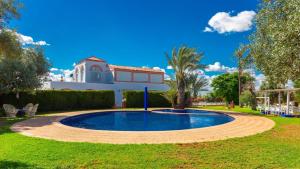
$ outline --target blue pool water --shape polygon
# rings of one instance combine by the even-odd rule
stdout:
[[[224,124],[235,119],[222,113],[211,112],[196,110],[187,109],[183,111],[172,111],[177,114],[168,114],[172,110],[166,109],[165,110],[147,111],[123,111],[103,112],[80,115],[69,117],[62,120],[61,121],[62,124],[70,126],[75,127],[98,130],[128,131],[155,131],[178,130],[207,127],[217,125]],[[166,112],[164,113],[156,113],[158,112]]]

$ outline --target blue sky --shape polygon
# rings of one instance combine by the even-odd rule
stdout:
[[[246,42],[248,36],[253,30],[253,19],[257,8],[258,0],[228,0],[224,1],[216,0],[116,0],[40,0],[36,1],[28,0],[23,0],[24,7],[21,11],[21,18],[10,23],[11,28],[16,28],[19,33],[26,36],[24,41],[28,40],[34,43],[49,44],[44,46],[46,56],[50,59],[53,67],[63,69],[72,69],[72,64],[83,58],[93,55],[105,59],[108,63],[129,66],[139,66],[158,67],[166,69],[167,63],[165,56],[165,52],[170,52],[173,47],[178,47],[181,45],[186,45],[190,47],[194,47],[205,53],[203,64],[214,64],[213,69],[219,66],[214,62],[220,62],[219,67],[227,68],[236,67],[233,55],[234,50],[238,47],[241,42]],[[205,73],[209,75],[217,74],[223,71],[215,69]],[[207,32],[202,31],[207,27]]]

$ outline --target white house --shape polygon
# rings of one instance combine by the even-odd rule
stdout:
[[[128,90],[144,90],[145,86],[150,90],[165,91],[169,89],[168,85],[164,84],[164,72],[148,68],[144,68],[123,66],[111,65],[107,63],[103,60],[94,56],[87,58],[82,60],[75,65],[73,76],[73,82],[56,81],[52,81],[45,83],[43,88],[45,89],[64,90],[68,89],[75,90],[113,90],[115,93],[115,104],[117,108],[122,106],[123,91]]]

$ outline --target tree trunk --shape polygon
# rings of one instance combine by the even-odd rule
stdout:
[[[197,90],[193,89],[193,98],[197,98],[198,96]]]
[[[251,99],[251,108],[252,110],[256,110],[257,106],[256,94],[254,90],[255,90],[254,87],[254,85],[252,84],[249,90],[252,96]]]
[[[238,90],[239,96],[238,95],[239,99],[238,97],[239,101],[239,106],[242,107],[242,105],[240,99],[242,90],[241,85],[241,79],[242,73],[242,69],[240,65],[240,61],[239,61],[238,76],[239,88],[239,92]]]
[[[178,101],[178,105],[177,108],[180,109],[184,109],[185,107],[185,86],[184,81],[179,81],[178,84],[178,99],[177,97]]]

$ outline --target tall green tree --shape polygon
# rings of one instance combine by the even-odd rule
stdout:
[[[204,87],[208,85],[208,80],[204,77],[199,77],[198,73],[193,73],[189,75],[188,76],[188,77],[186,81],[187,87],[190,92],[194,98],[197,98],[199,94],[199,93]]]
[[[49,68],[49,63],[45,58],[42,49],[32,48],[28,48],[23,50],[20,56],[16,58],[12,58],[6,57],[0,59],[0,93],[7,92],[15,92],[17,97],[19,92],[25,90],[30,90],[35,89],[41,86],[47,75]]]
[[[260,5],[260,9],[256,17],[256,30],[251,37],[251,42],[250,46],[251,50],[251,54],[254,58],[256,66],[263,74],[273,81],[280,84],[285,84],[289,80],[296,80],[300,78],[300,32],[300,0],[264,0]]]
[[[239,91],[238,73],[236,72],[232,73],[228,73],[220,75],[213,79],[211,86],[213,87],[213,91],[216,96],[224,98],[227,104],[228,103],[232,101],[234,101],[235,104],[238,104],[239,101],[238,96],[239,96],[238,91]],[[241,75],[241,83],[244,85],[250,81],[252,81],[254,80],[250,75],[245,73],[242,77]]]
[[[167,53],[166,55],[168,62],[168,63],[173,69],[175,73],[175,75],[177,86],[178,98],[177,96],[178,102],[178,108],[183,109],[185,106],[185,99],[186,81],[188,74],[198,69],[206,67],[204,65],[200,64],[200,62],[203,56],[203,53],[198,53],[195,48],[190,48],[185,46],[181,47],[180,47],[177,51],[175,47],[172,51],[172,52],[170,57]]]
[[[4,24],[8,22],[10,19],[19,17],[19,14],[17,10],[19,7],[18,1],[14,0],[0,0],[0,20],[1,24],[0,35],[0,93],[7,92],[16,92],[18,97],[18,93],[23,90],[30,90],[35,89],[41,86],[43,81],[47,74],[49,69],[49,64],[47,59],[45,59],[44,54],[42,49],[38,47],[30,47],[24,48],[20,42],[15,32],[6,28],[4,28]]]

